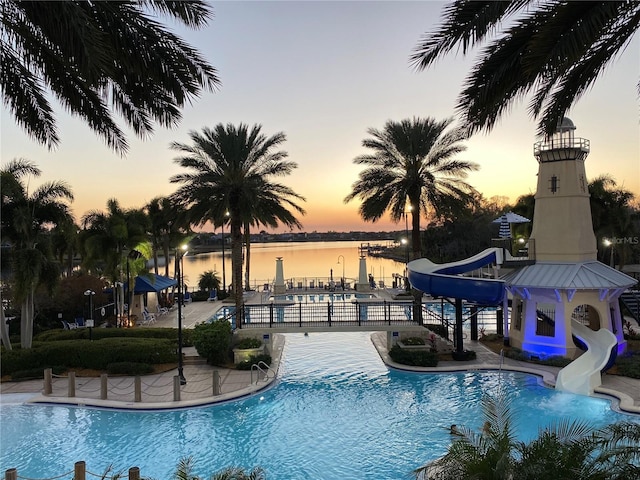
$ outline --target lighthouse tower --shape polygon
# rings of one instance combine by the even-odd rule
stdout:
[[[589,151],[589,140],[574,137],[575,126],[571,120],[565,117],[551,138],[534,144],[534,155],[539,163],[537,189],[535,197],[535,209],[530,244],[534,249],[536,261],[563,261],[576,262],[597,259],[597,246],[592,223],[588,187],[585,171],[585,161]]]
[[[578,393],[591,394],[600,383],[600,372],[610,364],[616,354],[626,349],[618,298],[625,289],[636,283],[634,279],[602,263],[597,261],[597,244],[593,229],[585,167],[585,160],[589,152],[589,140],[574,137],[575,126],[570,119],[564,117],[553,136],[534,144],[534,155],[539,165],[532,234],[529,240],[529,255],[536,260],[534,264],[518,268],[502,277],[511,296],[510,327],[511,344],[533,357],[561,356],[576,360],[558,374],[556,387]],[[574,334],[588,346],[588,353],[582,353],[572,338]]]

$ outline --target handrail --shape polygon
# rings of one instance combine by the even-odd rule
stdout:
[[[256,385],[260,379],[259,376],[261,372],[264,376],[264,381],[269,380],[269,372],[273,372],[273,378],[275,378],[276,374],[274,370],[267,364],[263,361],[259,361],[258,363],[252,364],[251,369],[251,376],[250,385],[253,385],[253,373],[256,369],[257,373]]]

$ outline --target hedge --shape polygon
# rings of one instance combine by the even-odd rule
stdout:
[[[177,362],[177,355],[175,342],[165,339],[133,338],[116,337],[90,341],[86,340],[62,340],[54,342],[34,342],[32,349],[17,349],[2,352],[0,362],[0,371],[2,376],[11,374],[17,371],[49,368],[54,365],[69,368],[83,368],[99,370],[106,370],[109,364],[124,362],[153,364],[172,363]]]
[[[174,328],[93,328],[91,332],[91,339],[96,340],[119,337],[130,338],[146,338],[167,339],[172,340],[177,342],[178,330]],[[50,342],[68,340],[89,340],[89,328],[80,328],[71,330],[55,329],[46,331],[34,336],[34,341]],[[191,329],[183,329],[183,346],[192,346],[192,333]]]
[[[414,366],[433,367],[437,366],[438,362],[438,355],[436,352],[432,352],[425,350],[412,350],[404,349],[397,345],[396,345],[389,351],[389,355],[395,363]]]

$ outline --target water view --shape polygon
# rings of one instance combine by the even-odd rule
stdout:
[[[250,275],[250,286],[260,290],[265,283],[270,284],[275,280],[276,259],[281,256],[283,260],[284,278],[295,286],[300,282],[307,286],[312,280],[317,286],[321,280],[326,285],[332,276],[337,282],[342,276],[352,286],[359,277],[359,248],[363,242],[357,241],[342,241],[340,242],[296,242],[260,243],[251,244],[250,260],[251,264]],[[197,288],[198,277],[205,271],[213,269],[222,280],[222,252],[212,252],[195,255],[187,255],[184,259],[185,281],[190,289]],[[393,274],[403,275],[405,267],[404,263],[378,257],[366,257],[367,274],[372,274],[377,283],[382,279],[386,285],[391,285]],[[227,286],[231,283],[231,251],[225,249],[225,282]],[[387,244],[386,240],[372,243]]]

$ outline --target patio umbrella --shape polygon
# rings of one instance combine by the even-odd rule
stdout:
[[[511,238],[511,231],[510,224],[517,223],[527,223],[531,221],[527,218],[513,212],[509,211],[493,221],[493,223],[500,223],[499,236],[501,238]]]

